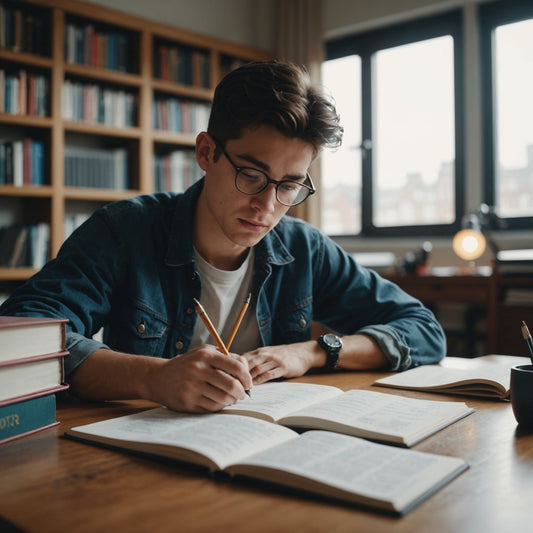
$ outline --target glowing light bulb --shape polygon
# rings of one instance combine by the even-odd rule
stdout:
[[[453,238],[452,245],[454,252],[462,259],[469,261],[477,259],[483,254],[486,248],[486,240],[484,236],[481,232],[470,229],[465,229],[458,232]]]

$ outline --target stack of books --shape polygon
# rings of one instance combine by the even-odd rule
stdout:
[[[68,353],[65,349],[65,327],[67,320],[33,317],[14,317],[0,316],[0,444],[56,425],[56,403],[55,392],[69,388],[64,382],[64,358]]]

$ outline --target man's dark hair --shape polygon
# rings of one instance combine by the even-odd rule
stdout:
[[[230,139],[241,138],[244,129],[270,125],[289,138],[298,138],[312,145],[316,155],[322,147],[338,147],[342,141],[343,130],[333,101],[319,85],[313,85],[307,72],[304,68],[293,63],[277,61],[256,61],[244,65],[227,74],[218,85],[215,91],[208,128],[208,133],[223,144]]]

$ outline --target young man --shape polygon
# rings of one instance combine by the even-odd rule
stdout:
[[[242,398],[253,385],[277,378],[301,376],[311,369],[400,369],[441,360],[446,346],[443,331],[429,310],[395,286],[359,265],[331,240],[305,222],[285,216],[290,206],[303,202],[315,190],[307,169],[324,146],[339,146],[343,132],[334,106],[296,65],[278,62],[255,62],[228,73],[215,92],[208,129],[197,136],[195,156],[206,177],[182,194],[153,194],[108,205],[98,211],[67,240],[57,256],[9,298],[0,309],[4,315],[39,315],[68,318],[66,369],[72,392],[83,398],[99,400],[142,398],[152,400],[174,409],[193,412],[215,411]],[[248,293],[252,300],[228,356],[221,353],[195,311],[194,299],[198,299],[225,340]],[[311,322],[317,322],[340,334],[311,339]],[[104,326],[104,344],[91,337]]]

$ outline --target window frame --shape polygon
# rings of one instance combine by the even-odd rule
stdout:
[[[493,64],[493,32],[499,26],[509,23],[518,22],[522,20],[533,19],[533,4],[523,2],[523,0],[505,0],[477,6],[477,17],[479,24],[481,81],[482,93],[481,97],[482,113],[482,123],[483,131],[482,136],[483,156],[482,160],[483,174],[483,194],[484,202],[491,206],[495,205],[496,195],[495,142],[494,89]],[[533,225],[533,216],[523,217],[503,218],[507,229],[512,230],[531,229]]]
[[[370,149],[361,148],[363,152],[361,173],[362,185],[361,195],[362,201],[361,232],[355,236],[372,237],[389,237],[448,236],[460,229],[460,223],[465,206],[465,192],[464,169],[465,165],[464,142],[464,99],[463,94],[464,80],[463,71],[464,55],[462,10],[457,9],[447,13],[415,20],[326,41],[326,59],[335,59],[350,55],[358,55],[361,59],[361,91],[362,143],[372,139],[373,98],[373,54],[384,49],[448,35],[454,39],[454,83],[455,161],[454,165],[455,175],[455,219],[452,223],[419,225],[377,227],[372,222],[374,200],[373,181],[373,160]],[[342,234],[331,236],[341,238],[351,236]]]

